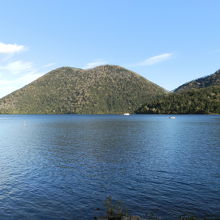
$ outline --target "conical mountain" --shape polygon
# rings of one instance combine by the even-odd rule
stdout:
[[[202,88],[206,88],[210,86],[220,86],[220,70],[219,70],[215,72],[215,73],[208,76],[197,79],[184,84],[180,86],[173,91],[178,92],[179,92],[191,89]]]
[[[166,93],[164,89],[133,72],[119,66],[109,65],[106,65],[86,70],[67,67],[58,68],[48,73],[24,87],[6,96],[0,100],[0,113],[15,114],[62,114],[66,113],[89,114],[108,114],[129,112],[133,112],[142,105],[150,100],[154,97]]]

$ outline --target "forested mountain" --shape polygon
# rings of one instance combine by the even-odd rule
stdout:
[[[215,73],[208,76],[204,77],[194,80],[191,81],[180,86],[176,89],[173,91],[177,92],[180,92],[186,90],[197,88],[205,88],[211,86],[215,86],[219,85],[220,87],[220,70],[219,70],[215,72]]]
[[[50,72],[24,87],[8,95],[0,100],[0,113],[13,114],[60,114],[69,113],[92,114],[100,114],[133,112],[142,105],[150,100],[154,97],[167,93],[164,89],[133,72],[119,66],[105,65],[86,70],[68,67],[59,68]]]
[[[160,97],[156,98],[152,101],[149,102],[136,111],[136,113],[149,114],[205,114],[220,114],[220,86],[210,86],[210,87],[198,89],[192,89],[176,93],[167,94]]]

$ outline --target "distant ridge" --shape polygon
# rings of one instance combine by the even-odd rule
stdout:
[[[220,114],[220,86],[210,86],[206,88],[194,89],[190,89],[175,93],[171,93],[155,99],[147,103],[137,110],[136,113],[143,114]]]
[[[171,93],[154,98],[150,101],[146,102],[143,106],[136,111],[136,113],[143,114],[220,114],[220,69],[213,74],[191,81],[182,85],[176,89]]]
[[[186,90],[198,88],[206,88],[210,86],[216,86],[220,85],[220,70],[219,70],[215,72],[215,73],[208,76],[199,78],[195,80],[193,80],[180,86],[173,91],[175,92],[180,92]]]
[[[65,114],[69,113],[84,114],[109,114],[129,112],[133,112],[142,105],[158,95],[166,94],[167,92],[162,88],[137,74],[122,67],[113,65],[105,65],[90,69],[83,69],[68,67],[63,67],[53,70],[26,86],[0,99],[0,113],[9,114]]]

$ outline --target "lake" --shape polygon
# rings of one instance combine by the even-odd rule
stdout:
[[[104,213],[103,201],[110,195],[115,200],[122,201],[123,205],[127,208],[129,213],[143,216],[147,213],[153,213],[163,219],[175,220],[182,215],[191,213],[200,216],[220,216],[220,116],[212,115],[177,115],[175,120],[169,119],[169,116],[161,115],[133,115],[129,116],[109,115],[0,115],[0,219],[91,219]]]

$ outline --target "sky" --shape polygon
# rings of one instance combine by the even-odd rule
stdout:
[[[98,65],[109,64],[120,65],[139,74],[170,91],[184,83],[197,78],[211,74],[220,68],[220,0],[214,0],[87,0],[0,0],[0,98],[15,90],[20,88],[57,67],[68,66],[82,68],[92,68]]]

